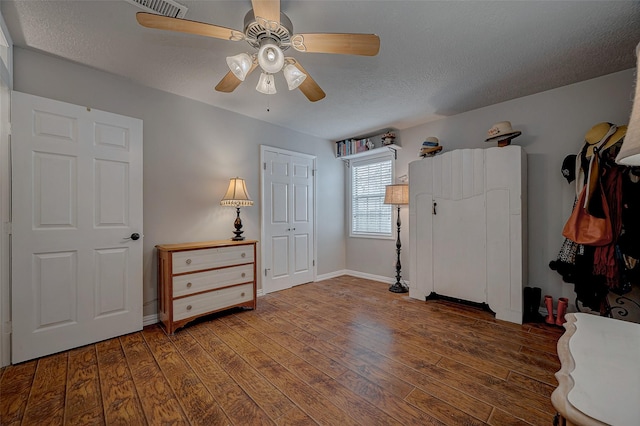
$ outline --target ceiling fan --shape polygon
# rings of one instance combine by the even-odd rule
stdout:
[[[139,24],[145,27],[199,35],[233,41],[245,41],[258,51],[252,54],[242,53],[226,58],[230,70],[215,87],[217,91],[230,93],[234,91],[258,65],[262,71],[256,90],[266,94],[276,93],[273,75],[282,70],[290,91],[298,87],[312,103],[322,99],[327,95],[294,57],[285,57],[283,52],[291,47],[300,52],[344,54],[375,56],[379,52],[380,38],[374,34],[330,33],[317,33],[293,34],[293,26],[288,17],[280,11],[280,0],[252,0],[253,9],[246,14],[244,21],[244,32],[211,24],[143,12],[137,12],[136,17]]]

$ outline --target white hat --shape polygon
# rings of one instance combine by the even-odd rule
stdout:
[[[522,133],[519,131],[513,131],[510,121],[504,121],[495,124],[488,130],[487,135],[487,139],[485,139],[485,142],[508,139],[514,138],[520,135]]]

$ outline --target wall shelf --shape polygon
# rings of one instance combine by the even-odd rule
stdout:
[[[348,161],[353,159],[365,157],[383,153],[387,151],[393,152],[395,160],[397,157],[397,150],[403,149],[399,145],[393,144],[389,144],[391,145],[387,145],[380,147],[371,149],[357,153],[348,155],[340,156],[336,158]]]

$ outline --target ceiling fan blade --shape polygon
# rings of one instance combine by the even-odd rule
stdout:
[[[280,23],[280,0],[252,0],[252,6],[254,11],[254,15],[256,18],[259,17],[269,21]]]
[[[301,85],[298,87],[303,94],[307,97],[309,101],[314,102],[318,101],[324,98],[326,94],[309,74],[302,66],[298,61],[292,63],[302,72],[307,76]]]
[[[235,76],[230,70],[216,86],[214,90],[221,92],[230,93],[234,91],[242,82],[242,81]],[[246,79],[256,67],[258,65],[254,63],[247,73]]]
[[[323,33],[311,33],[307,34],[296,34],[291,39],[291,43],[294,49],[302,52],[321,53],[346,54],[369,56],[374,56],[378,54],[380,47],[380,38],[374,34],[355,34]]]
[[[232,29],[211,24],[159,15],[143,12],[137,12],[136,17],[139,24],[145,27],[149,28],[167,30],[198,35],[227,40],[237,41],[242,40],[246,37],[242,32]]]

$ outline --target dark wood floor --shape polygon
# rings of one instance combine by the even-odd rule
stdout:
[[[555,348],[563,328],[530,324],[521,326],[496,320],[486,312],[441,301],[424,302],[387,291],[387,284],[345,276],[260,297],[256,311],[234,311],[187,327],[168,337],[159,326],[145,327],[144,331],[0,369],[0,425],[118,424],[137,425],[185,424],[202,425],[314,424],[333,425],[427,425],[431,424],[464,425],[551,425],[554,413],[549,397],[556,384],[554,373],[560,367]]]

